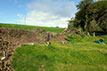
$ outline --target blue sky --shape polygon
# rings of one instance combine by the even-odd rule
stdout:
[[[71,19],[70,18],[75,16],[75,12],[77,11],[76,7],[76,3],[77,5],[79,1],[80,2],[82,0],[0,0],[0,22],[3,23],[12,23],[29,25],[44,26],[54,27],[56,26],[63,27],[67,27],[67,20]],[[26,20],[26,23],[24,23],[24,20]]]

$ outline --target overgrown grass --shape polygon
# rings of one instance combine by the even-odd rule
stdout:
[[[36,30],[38,28],[45,30],[47,31],[45,32],[57,32],[55,33],[60,32],[64,30],[64,28],[60,28],[50,27],[46,27],[34,26],[23,25],[11,24],[0,23],[1,26],[3,27],[10,28],[19,29],[32,30]]]
[[[22,47],[17,49],[14,55],[13,64],[14,69],[15,67],[15,71],[107,71],[107,44],[106,45],[98,44],[94,42],[96,39],[103,38],[106,40],[107,39],[107,36],[98,37],[100,36],[96,37],[92,37],[78,38],[74,39],[66,44],[56,43],[58,42],[51,42],[53,43],[49,46],[31,45],[33,46],[29,45],[22,46]],[[104,42],[107,43],[107,42],[107,41]],[[80,37],[79,35],[78,37]],[[80,39],[82,40],[79,40]]]

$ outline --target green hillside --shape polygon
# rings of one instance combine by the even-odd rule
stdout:
[[[50,27],[46,27],[34,26],[23,25],[13,24],[0,23],[1,26],[4,27],[9,28],[20,29],[31,30],[35,30],[39,28],[40,29],[46,30],[48,32],[57,32],[55,33],[60,32],[64,30],[64,28],[60,28]]]

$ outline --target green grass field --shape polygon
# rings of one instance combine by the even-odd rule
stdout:
[[[53,43],[49,46],[37,45],[26,45],[22,46],[19,48],[17,48],[12,61],[15,71],[107,71],[107,35],[104,36],[88,37],[85,35],[77,35],[73,34],[67,38],[65,39],[69,40],[69,42],[65,44],[63,44],[56,42],[51,42]],[[48,32],[55,32],[57,33],[64,30],[64,28],[58,28],[48,27],[44,27],[30,26],[24,25],[8,24],[4,24],[0,23],[1,26],[3,27],[19,29],[32,30],[34,30],[38,28],[46,30]],[[100,40],[98,39],[103,38],[104,40],[105,45],[100,44],[93,42],[96,40]]]
[[[0,23],[1,26],[4,27],[8,28],[19,29],[32,30],[36,30],[38,28],[45,30],[48,32],[56,32],[56,33],[60,32],[64,30],[64,28],[60,28],[50,27],[46,27],[34,26],[23,25],[13,24]]]
[[[107,35],[103,36],[91,37],[76,36],[72,36],[72,37],[71,41],[66,44],[62,44],[57,42],[51,42],[53,43],[49,46],[33,45],[27,45],[20,47],[22,48],[17,48],[15,53],[14,55],[13,62],[13,66],[15,69],[15,71],[107,71]],[[93,42],[96,40],[101,38],[103,38],[105,43],[105,45],[100,44]],[[75,38],[78,37],[80,38]]]

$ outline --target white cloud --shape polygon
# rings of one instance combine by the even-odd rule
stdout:
[[[28,17],[26,18],[26,22],[30,24],[28,25],[33,25],[42,26],[55,27],[57,26],[62,27],[67,27],[66,23],[65,25],[66,21],[67,20],[70,18],[63,18],[56,16],[46,13],[34,11],[33,11],[29,13],[28,12]]]
[[[27,8],[28,12],[27,11],[26,21],[28,25],[33,25],[42,26],[57,27],[55,26],[63,27],[67,27],[67,20],[70,19],[70,18],[75,16],[74,14],[76,10],[76,8],[74,4],[75,3],[69,0],[33,0],[32,2],[27,4]],[[21,15],[19,14],[18,16],[20,17]]]
[[[59,16],[64,17],[71,17],[72,13],[73,12],[77,9],[76,8],[74,4],[74,2],[67,0],[36,0],[32,2],[27,5],[28,9],[28,10],[32,11],[30,10],[35,10],[39,11],[46,12]]]
[[[20,18],[24,18],[23,14],[20,14],[20,13],[16,15]]]

